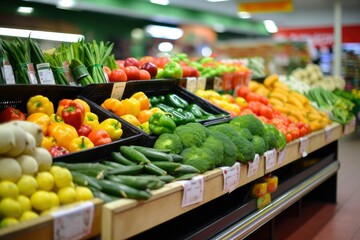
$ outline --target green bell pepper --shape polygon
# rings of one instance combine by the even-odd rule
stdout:
[[[153,96],[149,98],[151,106],[155,106],[160,103],[163,103],[165,101],[165,97],[163,96]]]
[[[159,108],[163,111],[166,112],[170,112],[174,110],[174,108],[170,106],[163,103],[160,103],[155,106]]]
[[[182,68],[180,64],[174,61],[169,61],[171,62],[166,63],[164,67],[163,77],[166,78],[170,78],[181,79],[183,75],[183,73]]]
[[[196,119],[207,119],[208,117],[212,117],[215,115],[206,111],[202,108],[196,104],[191,104],[185,109],[190,112],[194,115]]]
[[[170,117],[163,113],[157,112],[153,114],[152,114],[150,118],[149,119],[149,128],[151,132],[157,135],[160,135],[164,133],[173,133],[176,127],[176,125],[174,121]]]
[[[175,108],[182,108],[184,109],[188,107],[189,103],[184,99],[176,94],[167,94],[165,97],[165,102],[169,105]]]

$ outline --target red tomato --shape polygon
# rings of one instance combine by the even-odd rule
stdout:
[[[139,62],[136,58],[132,57],[127,57],[124,62],[124,65],[125,67],[130,66],[134,66],[138,68],[142,65],[139,64]]]
[[[247,94],[251,92],[249,88],[247,86],[243,86],[243,85],[239,87],[238,86],[237,92],[237,96],[238,96],[242,97],[246,99]]]
[[[150,74],[147,70],[141,69],[139,71],[140,80],[149,80],[151,79],[151,75]]]
[[[191,73],[192,71],[190,67],[185,65],[182,65],[182,69],[183,73],[182,77],[184,78],[192,76],[191,75]]]
[[[307,133],[307,131],[304,125],[303,127],[299,128],[299,136],[302,137],[306,135]]]
[[[124,60],[116,60],[117,64],[119,68],[124,70],[125,66],[124,65]]]
[[[252,92],[250,92],[246,95],[245,100],[246,98],[247,102],[254,101],[259,102],[260,95]]]
[[[259,115],[266,117],[268,119],[272,119],[273,117],[273,113],[271,108],[265,105],[261,104],[259,110]]]
[[[264,104],[267,105],[268,105],[268,98],[264,96],[260,95],[259,97],[259,101]]]
[[[191,70],[190,73],[190,77],[199,77],[200,76],[200,72],[194,67],[190,66],[187,67]]]
[[[126,66],[128,67],[124,67],[126,68],[124,69],[127,76],[127,79],[130,80],[139,80],[140,78],[140,72],[138,68],[134,66]]]
[[[106,66],[103,66],[103,69],[107,76],[110,78],[111,72],[112,72],[110,68]]]
[[[291,142],[293,139],[291,134],[289,133],[286,134],[286,139],[287,143]]]
[[[296,139],[299,138],[300,133],[298,128],[294,126],[290,126],[288,130],[288,134],[289,132],[292,136],[292,139]]]
[[[124,82],[128,80],[127,75],[124,70],[123,70],[119,68],[120,69],[116,69],[112,71],[111,72],[111,73],[109,77],[110,82]]]
[[[260,107],[260,103],[255,101],[251,101],[249,102],[248,103],[248,108],[250,108],[254,114],[259,115]]]
[[[170,60],[168,57],[160,57],[158,58],[154,58],[153,61],[158,68],[164,68],[165,64],[171,61]]]
[[[246,108],[242,109],[239,115],[241,116],[249,114],[254,114],[254,112],[249,108]]]

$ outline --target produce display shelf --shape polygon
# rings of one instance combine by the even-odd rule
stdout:
[[[47,214],[35,219],[19,223],[19,224],[9,226],[5,228],[0,229],[0,239],[15,240],[31,239],[42,240],[54,239],[54,218],[51,214]],[[88,239],[99,235],[101,231],[101,225],[103,201],[96,198],[91,201],[94,206],[92,227],[90,233],[83,237],[82,239]],[[73,205],[75,209],[75,207],[82,203],[78,203]],[[70,207],[65,205],[64,205],[64,207]]]
[[[215,169],[202,174],[204,181],[204,186],[203,201],[182,208],[183,187],[180,182],[175,182],[167,184],[162,188],[153,192],[153,197],[146,201],[141,201],[126,199],[122,199],[105,204],[103,208],[103,213],[101,239],[126,239],[136,235],[198,207],[229,192],[223,192],[223,175],[221,169]],[[262,177],[268,172],[278,169],[302,157],[300,150],[301,140],[296,140],[287,145],[284,159],[281,164],[277,164],[271,169],[266,170],[265,162],[265,158],[261,157],[257,171],[248,178],[248,165],[240,164],[240,180],[236,188],[243,186],[253,181]],[[345,134],[351,134],[355,129],[354,123],[347,126],[344,132],[344,127],[338,124],[331,124],[328,128],[314,132],[307,136],[307,142],[304,148],[307,154],[311,153],[340,138]]]

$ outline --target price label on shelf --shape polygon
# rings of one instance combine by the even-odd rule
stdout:
[[[220,77],[214,77],[214,79],[213,90],[217,91],[221,91],[222,89],[222,78]]]
[[[67,80],[71,86],[77,85],[71,72],[70,67],[69,68],[70,62],[68,61],[64,61],[62,64],[63,70],[64,68],[64,73],[66,77]]]
[[[94,204],[88,201],[70,208],[57,211],[53,212],[52,215],[54,218],[54,240],[63,240],[80,239],[84,237],[90,233],[93,221],[94,211]]]
[[[229,193],[235,189],[238,184],[240,180],[240,163],[238,162],[236,162],[233,166],[229,167],[221,167],[221,169],[223,173],[224,183],[223,188],[223,192],[229,192]]]
[[[274,167],[275,167],[276,163],[276,159],[277,155],[276,149],[272,149],[272,150],[267,151],[264,153],[265,159],[265,167],[266,171],[268,171]]]
[[[326,126],[325,129],[325,142],[329,142],[330,141],[332,137],[331,135],[332,131],[332,127],[330,126]]]
[[[204,181],[203,176],[196,176],[191,179],[192,180],[184,181],[180,181],[184,189],[183,194],[182,202],[181,206],[184,207],[200,202],[203,200],[204,188]]]
[[[38,83],[35,70],[33,63],[29,63],[28,65],[27,63],[27,72],[30,84],[38,84]]]
[[[248,171],[247,176],[248,178],[252,176],[258,171],[260,160],[260,156],[257,154],[255,154],[254,160],[249,162],[248,163]]]
[[[6,83],[7,84],[15,84],[15,79],[13,71],[11,64],[7,60],[3,59],[1,62],[1,68],[3,75],[4,76],[2,76]]]
[[[352,129],[354,129],[356,124],[356,119],[354,116],[351,121],[347,123],[344,127],[344,134],[347,135],[351,133]]]
[[[200,77],[198,78],[197,79],[197,84],[196,89],[199,90],[205,90],[206,86],[206,78],[204,77]]]
[[[281,151],[279,153],[277,164],[281,164],[285,161],[286,151],[286,147]]]
[[[190,92],[194,93],[196,91],[197,87],[197,79],[194,77],[190,77],[186,79],[186,89]]]
[[[49,63],[41,63],[36,65],[38,73],[38,74],[40,81],[41,84],[55,84],[55,81],[54,76]]]
[[[114,83],[112,90],[111,95],[112,98],[121,99],[126,85],[126,82],[118,82]]]
[[[308,137],[302,137],[299,139],[300,141],[299,151],[302,156],[302,157],[306,157],[307,155],[307,150],[309,141]]]

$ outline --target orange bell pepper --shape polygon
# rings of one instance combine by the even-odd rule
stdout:
[[[138,114],[137,118],[141,124],[142,123],[147,122],[153,113],[151,110],[142,110],[139,112],[139,116]]]
[[[25,119],[28,121],[38,124],[42,129],[44,135],[46,134],[48,126],[49,126],[50,122],[50,116],[45,113],[40,112],[36,112],[31,114]]]
[[[57,143],[57,145],[62,146],[68,149],[70,142],[74,139],[78,137],[78,134],[75,128],[72,126],[68,124],[64,123],[54,123],[48,127],[48,136],[53,136]]]
[[[100,105],[107,110],[108,110],[114,113],[119,116],[125,114],[125,110],[122,102],[119,100],[115,98],[108,98]]]
[[[130,97],[133,98],[137,99],[140,103],[140,110],[148,110],[150,106],[150,101],[149,99],[144,92],[139,92],[135,93]]]
[[[102,129],[95,129],[97,130],[93,130],[89,133],[88,137],[92,142],[95,146],[97,146],[105,144],[111,143],[112,141],[108,132]]]
[[[140,103],[137,99],[133,98],[128,98],[121,100],[121,101],[123,105],[125,111],[123,115],[128,114],[130,114],[136,117],[137,117],[140,111]]]

